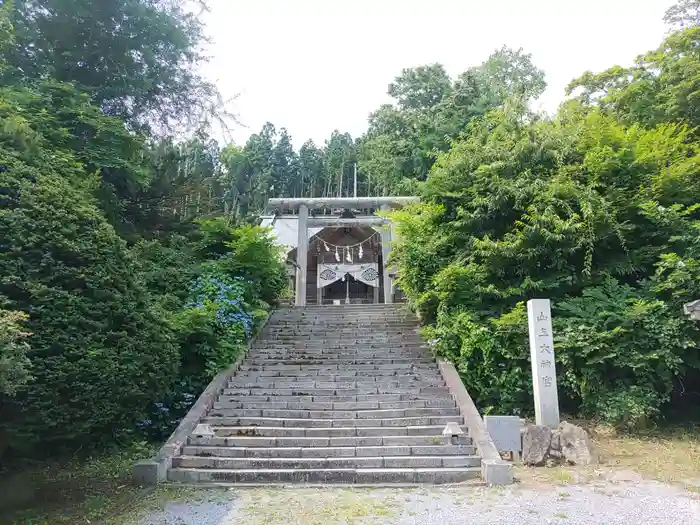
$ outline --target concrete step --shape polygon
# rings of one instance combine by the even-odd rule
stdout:
[[[298,366],[307,365],[321,365],[325,367],[331,365],[370,365],[374,366],[397,365],[424,365],[435,364],[435,360],[426,357],[412,358],[393,358],[389,357],[385,358],[378,357],[364,358],[318,358],[298,359],[267,359],[263,356],[251,355],[246,361],[247,366],[262,366],[270,368],[278,367],[286,365]]]
[[[328,309],[327,307],[302,311],[280,311],[273,314],[272,320],[277,321],[281,319],[308,318],[314,318],[331,319],[336,318],[352,320],[361,319],[367,319],[372,320],[390,318],[394,318],[417,322],[417,318],[408,312],[402,311],[378,310],[369,308],[367,304],[363,309],[350,310],[341,308]]]
[[[383,457],[406,456],[475,456],[475,449],[474,445],[435,445],[401,446],[319,447],[244,447],[200,446],[186,445],[181,452],[183,456],[211,457],[246,458],[328,458],[351,457]]]
[[[427,402],[448,400],[454,402],[452,395],[422,394],[415,392],[404,394],[366,394],[366,393],[354,395],[328,395],[324,396],[320,395],[313,396],[309,395],[301,395],[297,393],[289,395],[271,395],[267,394],[247,395],[227,395],[224,390],[217,401],[225,403],[234,402],[280,402],[301,403],[305,402],[324,403],[333,403],[376,402],[382,403],[404,401],[416,401],[423,400]]]
[[[380,370],[397,372],[412,371],[416,373],[423,371],[434,371],[438,370],[437,363],[433,361],[417,364],[413,362],[399,363],[390,363],[370,364],[354,365],[351,367],[342,366],[345,364],[334,363],[314,364],[288,364],[277,362],[263,365],[259,364],[252,364],[249,358],[241,364],[239,371],[287,371],[291,370],[306,371],[316,370],[317,371],[352,370],[358,373],[362,373],[365,371]]]
[[[341,342],[333,345],[310,342],[305,343],[293,342],[286,342],[258,340],[250,349],[255,352],[262,351],[300,351],[324,353],[351,353],[364,352],[407,351],[422,351],[429,355],[431,351],[430,347],[421,342],[414,343],[388,344],[372,344],[359,347],[360,346],[347,345]]]
[[[389,436],[376,436],[322,437],[279,437],[269,436],[265,437],[257,436],[252,437],[246,436],[221,436],[221,429],[215,429],[218,435],[205,445],[197,445],[198,439],[191,436],[187,442],[192,446],[202,446],[214,448],[221,447],[266,448],[284,448],[289,447],[302,449],[317,447],[325,448],[348,447],[421,447],[436,446],[443,447],[450,446],[451,439],[441,435]],[[464,435],[457,439],[458,444],[464,447],[472,445],[471,437]]]
[[[371,376],[378,379],[385,378],[389,381],[397,377],[423,377],[427,379],[441,378],[442,376],[436,367],[432,370],[427,370],[417,373],[407,370],[400,371],[396,370],[366,370],[362,371],[352,370],[340,370],[336,369],[326,370],[260,370],[253,371],[247,370],[240,370],[233,375],[233,377],[247,377],[252,379],[266,377],[266,378],[281,377],[306,378],[333,378],[327,381],[342,380],[363,377],[369,379]]]
[[[480,465],[480,458],[476,456],[394,456],[362,457],[358,456],[348,457],[302,457],[298,458],[260,457],[206,457],[181,455],[173,459],[173,467],[213,469],[309,469],[408,468],[447,468],[474,467]]]
[[[456,423],[464,429],[464,420],[428,346],[418,334],[416,320],[400,306],[355,305],[340,307],[292,308],[275,312],[237,372],[227,382],[201,423],[210,425],[214,435],[191,436],[167,474],[171,481],[225,483],[368,483],[456,483],[479,477],[481,461],[467,432],[456,441],[441,435],[447,423]]]
[[[288,329],[295,329],[300,327],[311,328],[326,328],[330,326],[337,326],[341,328],[345,328],[349,326],[347,320],[343,318],[334,323],[330,322],[326,319],[320,320],[316,320],[307,318],[294,320],[288,319],[280,319],[271,321],[263,330],[272,329],[270,330],[290,328]],[[406,320],[402,318],[384,318],[382,319],[377,319],[358,321],[353,322],[352,328],[359,330],[361,329],[380,330],[385,328],[411,330],[416,328],[420,325],[412,320]]]
[[[431,355],[427,352],[422,350],[416,352],[406,351],[397,351],[393,352],[377,351],[357,353],[347,352],[308,353],[303,351],[281,351],[277,352],[266,350],[252,350],[248,357],[249,361],[254,362],[259,362],[263,360],[277,362],[286,362],[290,361],[305,362],[326,362],[331,361],[336,362],[344,360],[361,361],[372,361],[380,359],[401,360],[414,360],[431,359]]]
[[[169,470],[167,478],[171,481],[189,483],[221,483],[252,484],[296,483],[341,484],[440,484],[457,483],[480,478],[480,467],[468,467],[466,468],[384,469],[262,469],[240,470],[181,468],[173,468]]]
[[[261,387],[243,388],[225,388],[222,393],[231,396],[243,396],[247,395],[256,396],[308,396],[312,397],[327,396],[336,396],[345,397],[361,395],[378,394],[430,394],[446,396],[450,394],[447,387],[432,386],[422,387],[409,387],[405,385],[401,387],[376,387],[325,389],[315,388],[265,388]]]
[[[417,408],[361,410],[357,411],[349,410],[307,410],[301,409],[297,410],[283,409],[223,408],[214,408],[209,412],[209,417],[244,418],[251,418],[255,417],[268,418],[319,419],[332,419],[336,420],[353,419],[366,419],[371,420],[393,418],[431,417],[446,416],[460,416],[459,408],[452,408]]]
[[[360,389],[367,388],[372,389],[376,388],[388,389],[400,387],[418,388],[429,387],[438,387],[445,386],[444,380],[440,379],[430,379],[420,380],[414,377],[406,377],[403,381],[395,380],[391,381],[384,379],[380,380],[346,381],[331,381],[321,378],[317,380],[295,379],[279,378],[250,380],[249,378],[242,377],[234,377],[228,383],[228,388],[279,388],[283,389],[290,388],[302,389],[307,390],[311,388],[338,390],[343,389]]]
[[[302,349],[252,349],[248,357],[252,360],[265,359],[277,361],[300,360],[334,360],[345,359],[362,360],[385,359],[428,359],[432,358],[431,354],[424,349],[408,350],[401,349],[391,350],[382,350],[380,349],[357,352],[339,350],[335,351],[315,352]]]
[[[372,356],[379,357],[383,356],[416,357],[432,357],[428,348],[418,347],[403,347],[395,346],[359,348],[349,347],[345,347],[331,348],[323,346],[317,348],[301,347],[277,347],[266,345],[251,349],[251,355],[272,355],[278,357],[288,355],[319,356],[323,357],[344,356],[356,356],[363,357]]]
[[[232,436],[265,437],[322,437],[326,438],[337,437],[363,437],[414,436],[442,436],[445,424],[438,425],[412,426],[389,426],[383,427],[379,426],[369,427],[358,426],[342,427],[308,427],[276,426],[214,426],[213,429],[216,435],[222,437]],[[194,439],[192,444],[201,444]]]
[[[417,343],[421,340],[415,335],[395,335],[373,334],[366,332],[367,333],[354,335],[344,335],[336,333],[322,334],[309,334],[305,336],[284,334],[274,337],[268,336],[260,340],[269,341],[292,342],[296,343],[309,341],[318,344],[335,344],[342,343],[348,345],[360,345],[376,343],[393,344],[412,343]]]
[[[213,411],[211,415],[204,416],[201,422],[212,426],[271,427],[298,428],[340,428],[363,427],[393,427],[440,426],[444,427],[447,423],[453,422],[463,425],[463,416],[430,416],[416,417],[364,419],[347,418],[339,419],[297,418],[251,417],[230,417],[214,415],[218,412]]]
[[[371,325],[384,326],[388,324],[406,324],[416,326],[419,324],[416,318],[407,317],[404,315],[389,314],[385,315],[344,315],[340,314],[324,315],[311,314],[293,315],[288,314],[276,317],[272,317],[268,326],[274,326],[285,323],[308,324],[332,324],[341,327],[345,327],[359,325]]]
[[[455,408],[457,403],[452,399],[421,400],[401,401],[390,401],[386,402],[372,401],[330,402],[298,401],[248,401],[244,398],[236,397],[221,397],[214,404],[213,409],[285,410],[336,411],[348,410],[352,411],[371,410],[414,409],[418,410],[426,408],[434,409],[438,408],[447,409]]]
[[[308,325],[296,323],[290,323],[285,325],[278,323],[269,324],[264,328],[263,333],[268,334],[297,334],[307,332],[315,333],[334,332],[348,334],[358,333],[361,334],[367,334],[367,330],[358,327],[357,325],[344,323],[339,326],[329,327],[328,323],[316,325]],[[372,331],[373,333],[402,335],[410,331],[410,327],[407,331],[404,326],[387,325],[386,323],[382,323],[381,330]],[[380,328],[379,324],[374,328]]]
[[[376,331],[365,330],[345,331],[330,328],[326,330],[311,329],[309,330],[281,330],[277,332],[269,331],[265,332],[261,340],[273,341],[278,340],[291,340],[298,341],[326,339],[337,340],[343,340],[349,338],[357,340],[408,340],[421,341],[418,335],[409,331],[401,330],[392,331],[388,330]]]

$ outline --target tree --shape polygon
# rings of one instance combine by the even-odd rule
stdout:
[[[298,161],[296,153],[293,148],[290,135],[285,128],[280,128],[279,137],[273,149],[271,163],[271,172],[274,188],[273,195],[293,197],[299,196]]]
[[[700,0],[680,0],[678,3],[668,9],[665,14],[664,21],[674,29],[682,29],[700,25]]]
[[[299,171],[300,187],[299,196],[316,197],[323,189],[325,175],[324,170],[325,155],[323,150],[317,147],[312,140],[309,140],[301,146],[299,153]]]
[[[515,99],[525,105],[545,90],[544,73],[533,64],[531,55],[504,47],[494,53],[481,65],[466,70],[453,83],[442,66],[437,64],[404,70],[389,87],[389,94],[396,99],[396,105],[384,105],[370,115],[368,132],[360,139],[360,166],[363,173],[370,174],[380,186],[375,186],[383,194],[390,194],[417,187],[416,181],[424,181],[438,155],[450,149],[452,141],[465,131],[472,120]]]
[[[388,94],[397,101],[398,106],[403,110],[425,111],[435,106],[443,100],[452,91],[452,84],[449,76],[441,64],[433,64],[428,66],[422,66],[410,69],[404,69],[400,75],[396,77],[395,81],[389,85]]]
[[[0,94],[0,109],[5,125],[0,132],[0,294],[6,299],[3,308],[27,313],[26,330],[32,333],[28,355],[32,363],[32,380],[12,398],[0,398],[0,420],[4,429],[13,439],[13,446],[27,450],[34,447],[95,445],[108,442],[134,426],[148,405],[169,390],[177,374],[178,357],[169,327],[138,280],[137,267],[124,241],[120,239],[90,195],[95,183],[70,149],[71,135],[44,114],[47,110],[15,104],[15,100],[38,100],[52,92],[50,87],[48,93],[4,90]]]
[[[526,101],[537,98],[544,92],[546,85],[543,71],[535,66],[532,61],[532,55],[524,53],[522,48],[514,51],[506,46],[495,52],[480,66],[470,69],[460,77],[463,83],[469,77],[474,77],[479,94],[487,97],[489,109],[500,106],[505,101],[514,97],[520,98]]]
[[[700,123],[700,45],[700,25],[671,33],[658,49],[638,57],[635,65],[628,68],[616,66],[597,74],[588,71],[570,84],[566,93],[571,94],[577,91],[579,100],[586,104],[600,107],[630,124],[638,122],[650,127],[666,122],[686,123],[690,128],[697,128]]]
[[[202,25],[198,18],[187,9],[185,0],[132,0],[117,2],[110,0],[15,0],[12,18],[16,42],[8,56],[11,67],[6,73],[6,82],[51,77],[59,81],[71,82],[89,95],[92,102],[107,114],[127,120],[133,128],[170,126],[180,120],[196,117],[214,96],[214,89],[194,71],[204,58],[199,49],[204,40]]]
[[[347,133],[341,133],[337,130],[335,130],[327,140],[325,146],[325,169],[326,175],[325,186],[322,197],[332,197],[352,195],[353,173],[353,164],[356,160],[356,155],[354,143],[352,137]]]

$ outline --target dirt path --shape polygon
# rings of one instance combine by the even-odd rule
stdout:
[[[649,481],[605,481],[597,483],[573,484],[558,487],[523,483],[505,488],[490,488],[474,485],[403,489],[305,488],[208,489],[170,489],[151,498],[140,511],[115,523],[126,525],[341,525],[347,524],[408,525],[463,525],[467,524],[484,525],[540,525],[544,523],[556,523],[576,525],[697,525],[700,521],[700,494],[682,488]]]

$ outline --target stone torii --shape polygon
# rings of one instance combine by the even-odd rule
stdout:
[[[389,256],[392,237],[391,223],[382,217],[370,216],[349,218],[331,217],[309,217],[309,210],[334,209],[380,209],[384,211],[419,202],[419,197],[342,197],[340,198],[273,198],[268,200],[266,207],[266,212],[282,212],[282,210],[290,210],[297,212],[298,222],[298,231],[296,289],[295,306],[306,306],[307,271],[309,242],[308,235],[308,228],[318,227],[389,226],[380,229],[382,253],[384,264],[382,270],[385,303],[392,303],[391,284],[391,279],[387,262]]]

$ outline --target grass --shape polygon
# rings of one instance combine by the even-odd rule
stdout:
[[[644,477],[665,482],[683,482],[700,476],[700,425],[692,428],[682,428],[658,429],[637,433],[633,435],[619,434],[606,427],[596,427],[591,434],[591,439],[600,452],[604,463],[613,467],[630,469],[640,473]]]
[[[118,452],[90,458],[74,459],[59,462],[45,463],[40,466],[29,467],[17,472],[5,473],[0,477],[0,525],[64,525],[80,523],[94,523],[122,511],[144,496],[144,489],[131,483],[131,467],[136,461],[153,455],[156,446],[140,444]]]
[[[246,493],[246,502],[243,508],[243,515],[239,517],[242,523],[253,525],[301,525],[360,524],[368,519],[387,518],[395,516],[399,507],[399,491],[389,493],[381,497],[370,495],[369,491],[360,489],[300,489],[294,490],[256,489]]]
[[[620,433],[609,427],[578,421],[574,422],[587,429],[598,460],[596,464],[588,466],[575,466],[563,465],[551,468],[518,468],[518,477],[525,482],[543,483],[562,486],[573,483],[579,483],[612,477],[616,473],[632,473],[641,478],[669,483],[678,483],[684,485],[690,492],[700,491],[700,425],[685,427],[658,428],[632,433]]]

